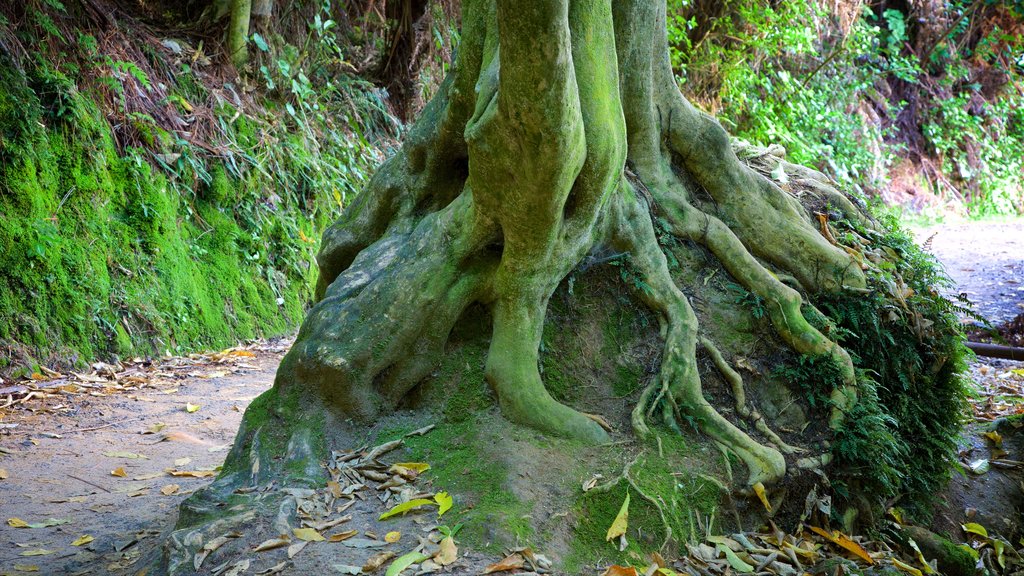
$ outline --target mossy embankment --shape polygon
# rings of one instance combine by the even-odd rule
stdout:
[[[367,125],[381,120],[353,110],[372,87],[350,76],[315,78],[318,45],[301,54],[281,36],[273,37],[281,56],[257,83],[239,77],[216,53],[204,55],[203,44],[178,36],[160,41],[158,31],[125,17],[114,30],[92,23],[76,4],[52,5],[0,11],[0,249],[0,375],[17,375],[39,371],[40,367],[69,368],[93,361],[225,347],[245,339],[286,334],[299,324],[315,284],[315,254],[321,230],[339,215],[345,198],[361,186],[370,167],[380,159]],[[302,93],[271,89],[294,78],[305,80]],[[345,103],[337,96],[341,84],[348,91]]]

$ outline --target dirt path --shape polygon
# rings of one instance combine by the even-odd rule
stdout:
[[[944,264],[947,272],[956,283],[958,291],[966,294],[969,299],[976,304],[976,310],[994,325],[1006,322],[1024,311],[1024,219],[1005,223],[975,222],[942,225],[914,230],[915,237]]]
[[[123,390],[110,390],[98,382],[76,394],[54,393],[53,397],[29,400],[21,409],[8,411],[0,420],[0,477],[0,543],[0,574],[22,574],[36,566],[41,574],[137,573],[135,561],[171,527],[178,505],[189,493],[209,483],[216,467],[222,462],[248,403],[271,385],[275,371],[288,342],[251,347],[239,355],[223,357],[221,361],[180,359],[161,367],[138,367],[123,371],[116,384]],[[11,518],[33,524],[55,519],[68,523],[43,528],[15,528]],[[72,543],[84,535],[94,540],[76,547]],[[171,476],[166,470],[193,473],[194,476]],[[40,555],[24,555],[39,550],[53,552]],[[186,411],[188,404],[199,407],[193,412]]]

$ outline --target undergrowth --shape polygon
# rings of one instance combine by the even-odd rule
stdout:
[[[950,283],[936,259],[920,250],[894,219],[884,219],[883,226],[888,232],[880,234],[844,221],[837,223],[843,237],[857,236],[867,241],[863,251],[877,263],[868,273],[870,292],[861,294],[819,294],[813,298],[817,308],[805,307],[810,321],[849,351],[857,372],[858,400],[831,441],[835,490],[845,499],[854,494],[874,494],[878,503],[901,496],[907,506],[925,515],[933,492],[943,486],[956,464],[957,442],[966,417],[969,386],[966,376],[967,350],[957,313],[970,313],[963,304],[940,296],[936,289]],[[829,409],[828,392],[841,381],[838,366],[829,367],[830,359],[801,356],[777,368],[775,372],[801,393],[813,410]]]

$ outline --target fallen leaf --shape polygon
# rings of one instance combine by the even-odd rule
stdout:
[[[755,493],[761,502],[768,513],[772,513],[772,507],[767,497],[765,488],[762,482],[757,482],[752,487]]]
[[[434,501],[425,499],[414,499],[398,504],[380,516],[378,520],[383,520],[398,515],[403,515],[410,511],[424,506],[437,504]]]
[[[401,533],[397,531],[391,531],[386,534],[384,538],[386,542],[391,543],[395,543],[399,541],[401,537]]]
[[[340,542],[349,539],[358,534],[358,530],[350,530],[330,535],[327,538],[329,542]]]
[[[896,558],[892,558],[892,563],[899,569],[913,576],[923,576],[921,571],[903,562]]]
[[[376,553],[367,559],[362,568],[364,573],[370,573],[375,571],[381,567],[386,562],[395,556],[395,553],[390,551],[383,551]]]
[[[161,488],[160,491],[163,495],[168,496],[176,493],[181,487],[177,484],[170,484]]]
[[[111,475],[114,476],[118,477],[122,477],[122,478],[127,476],[127,474],[123,467],[119,467],[111,471]]]
[[[290,538],[283,534],[282,537],[266,540],[258,545],[252,550],[255,552],[260,552],[274,549],[286,546],[290,544]]]
[[[221,573],[220,576],[237,576],[246,571],[247,571],[250,566],[250,560],[246,559],[235,562],[227,571]]]
[[[523,567],[526,561],[521,553],[513,553],[497,563],[492,564],[485,569],[483,574],[488,574],[498,572],[517,570]]]
[[[5,480],[9,478],[9,473],[6,469],[2,468],[0,468],[0,480]]]
[[[435,561],[442,566],[446,566],[453,563],[457,559],[458,549],[452,537],[448,535],[448,537],[443,538],[439,544],[439,551],[434,557]]]
[[[386,542],[379,540],[375,540],[367,538],[352,538],[341,541],[342,545],[345,546],[355,548],[378,548],[386,546]]]
[[[215,471],[208,470],[192,471],[183,471],[170,469],[165,472],[170,475],[176,477],[188,477],[199,478],[212,477],[216,475]]]
[[[293,531],[293,535],[300,540],[309,541],[325,541],[325,538],[318,532],[314,529],[310,528],[295,528]]]
[[[192,403],[187,403],[185,407],[185,411],[188,413],[193,413],[197,412],[200,408],[200,405],[190,404]]]
[[[442,516],[446,512],[451,509],[453,503],[453,499],[448,492],[442,491],[435,494],[434,499],[438,506],[438,517]]]
[[[423,473],[431,468],[428,463],[416,462],[403,462],[392,465],[416,471],[418,473]]]
[[[231,532],[215,538],[204,544],[200,551],[198,551],[194,557],[194,569],[198,572],[203,562],[209,555],[231,539],[243,536],[238,532]]]
[[[988,534],[986,528],[979,524],[975,523],[969,523],[962,525],[963,530],[968,533],[975,534],[987,538]]]
[[[145,435],[146,434],[154,434],[159,432],[164,429],[167,425],[161,422],[162,423],[157,423],[153,424],[148,427],[141,433]]]
[[[870,565],[874,565],[874,559],[857,543],[837,530],[830,533],[823,529],[813,526],[809,526],[810,530],[839,546],[852,553]]]
[[[613,565],[604,571],[601,576],[639,576],[638,572],[634,567],[628,566]]]
[[[141,476],[133,477],[133,481],[142,481],[151,480],[162,476],[165,474],[162,472],[155,473],[147,474]]]
[[[281,573],[288,566],[288,562],[285,561],[269,568],[256,573],[256,576],[272,576]]]
[[[985,473],[989,471],[990,467],[990,463],[989,459],[985,458],[986,459],[979,459],[972,462],[968,465],[969,469],[974,473],[980,475]]]
[[[125,451],[109,451],[101,453],[105,456],[115,458],[138,459],[148,459],[148,456],[138,453],[129,452]]]
[[[74,546],[81,546],[90,542],[94,541],[94,537],[90,535],[82,535],[71,543],[73,547]]]
[[[28,550],[20,553],[19,556],[40,556],[53,554],[56,552],[52,550],[40,549],[34,549],[32,550]]]
[[[386,572],[386,576],[398,576],[400,573],[411,565],[420,563],[430,558],[431,557],[420,552],[410,552],[397,558],[388,568]]]
[[[289,546],[287,550],[287,555],[289,559],[293,558],[305,548],[309,543],[309,541],[303,540]]]
[[[174,465],[179,468],[185,466],[191,462],[191,458],[187,457],[182,457],[184,458],[179,458],[175,460],[174,461]]]
[[[983,434],[986,438],[993,442],[994,445],[998,447],[1002,445],[1003,439],[998,431],[990,431]]]
[[[35,529],[46,528],[70,523],[70,520],[64,519],[50,518],[42,522],[36,523],[28,523],[19,518],[10,518],[8,521],[8,525],[15,528],[28,528]]]
[[[754,571],[754,566],[751,565],[742,560],[739,556],[726,545],[721,543],[716,545],[716,549],[725,555],[726,560],[733,569],[740,573],[750,573]]]
[[[620,510],[608,530],[606,536],[606,541],[610,541],[625,534],[628,526],[628,511],[630,498],[628,490]]]
[[[17,571],[26,572],[36,572],[40,571],[39,566],[35,565],[15,564],[13,568]]]

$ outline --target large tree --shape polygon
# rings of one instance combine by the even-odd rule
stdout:
[[[822,428],[840,430],[861,401],[855,363],[837,340],[842,331],[807,319],[815,311],[808,297],[868,299],[876,290],[865,273],[890,256],[866,254],[878,224],[820,173],[747,148],[744,161],[722,125],[681,96],[671,70],[666,43],[664,2],[653,0],[558,0],[531,2],[468,0],[463,5],[461,42],[454,68],[408,133],[401,149],[381,166],[365,190],[323,236],[317,299],[277,374],[274,388],[250,407],[215,491],[292,475],[315,477],[331,443],[327,431],[351,421],[368,425],[392,411],[441,362],[452,328],[473,309],[489,312],[491,332],[484,373],[506,419],[548,434],[601,444],[610,440],[601,419],[554,400],[537,365],[546,313],[553,292],[589,254],[615,254],[633,280],[624,284],[658,316],[663,342],[659,371],[639,394],[629,418],[636,435],[649,434],[652,426],[692,422],[718,445],[736,454],[749,470],[744,485],[777,483],[790,469],[821,468],[832,458],[827,441],[801,447],[788,445],[759,412],[746,402],[743,378],[716,345],[716,332],[701,326],[686,293],[693,287],[676,285],[662,240],[667,235],[703,249],[760,307],[775,338],[820,370],[829,409],[821,412]],[[727,419],[702,390],[697,355],[703,349],[734,395],[735,416]],[[192,501],[179,524],[195,523],[207,509]],[[851,230],[843,245],[832,231],[839,220]],[[910,298],[903,286],[894,286],[883,299]],[[950,370],[945,359],[926,369]]]

